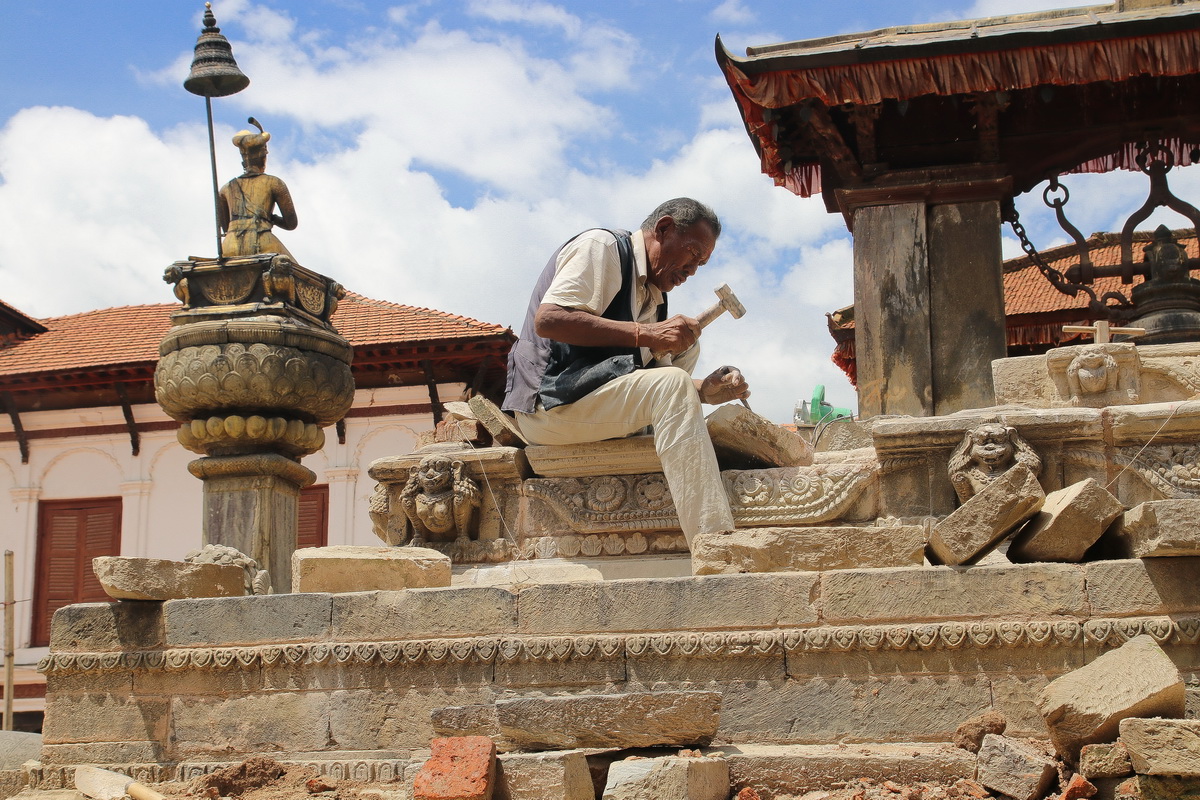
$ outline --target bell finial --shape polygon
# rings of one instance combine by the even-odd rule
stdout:
[[[204,27],[196,43],[190,74],[183,84],[185,89],[194,94],[211,98],[232,95],[246,88],[250,81],[240,70],[233,56],[231,46],[216,25],[210,2],[205,2]]]

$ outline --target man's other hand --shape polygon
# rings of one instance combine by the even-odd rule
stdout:
[[[749,386],[741,372],[737,368],[730,366],[721,366],[703,380],[699,392],[702,402],[714,405],[734,400],[744,400],[750,396]]]

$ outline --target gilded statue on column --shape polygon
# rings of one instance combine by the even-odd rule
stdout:
[[[262,253],[278,253],[293,258],[288,250],[272,231],[276,227],[293,231],[299,223],[289,190],[282,180],[265,172],[270,136],[253,117],[248,121],[259,129],[257,134],[248,130],[239,131],[232,140],[242,154],[243,174],[227,183],[219,192],[218,213],[221,226],[226,233],[222,241],[223,255],[227,257],[256,255]]]

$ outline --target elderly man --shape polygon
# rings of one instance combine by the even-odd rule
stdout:
[[[516,426],[531,444],[564,445],[622,437],[653,425],[656,448],[688,543],[698,534],[732,529],[734,524],[701,409],[701,402],[715,404],[750,396],[739,370],[723,366],[701,381],[690,377],[698,356],[699,325],[695,319],[680,315],[667,318],[667,293],[696,273],[709,260],[722,227],[712,209],[687,197],[664,202],[647,217],[637,232],[600,229],[587,230],[565,243],[548,262],[534,289],[521,335],[510,354],[504,410],[514,412]],[[654,361],[653,353],[672,353],[673,360]]]

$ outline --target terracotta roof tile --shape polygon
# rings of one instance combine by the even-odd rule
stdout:
[[[1027,255],[1004,262],[1004,295],[1007,316],[1044,313],[1075,309],[1086,310],[1089,298],[1083,292],[1073,298],[1056,290],[1034,265]],[[1109,233],[1096,233],[1087,239],[1092,262],[1096,266],[1117,266],[1120,262],[1119,235]],[[1077,260],[1075,244],[1070,244],[1046,250],[1040,255],[1048,265],[1063,273]],[[1128,297],[1132,285],[1122,285],[1119,277],[1100,277],[1091,285],[1098,297],[1109,291],[1119,291]],[[1198,242],[1193,229],[1175,231],[1177,241],[1186,247],[1190,258],[1198,257]],[[1134,239],[1133,254],[1135,262],[1141,263],[1143,246],[1150,240],[1151,232],[1137,232]],[[1142,282],[1141,276],[1134,276],[1134,285]]]
[[[0,376],[149,364],[158,360],[158,345],[170,326],[170,314],[180,307],[174,303],[105,308],[73,315],[38,320],[48,329],[44,333],[0,348]],[[375,300],[351,293],[340,304],[333,318],[334,325],[354,346],[443,342],[459,339],[502,338],[509,332],[505,327],[443,312]]]

